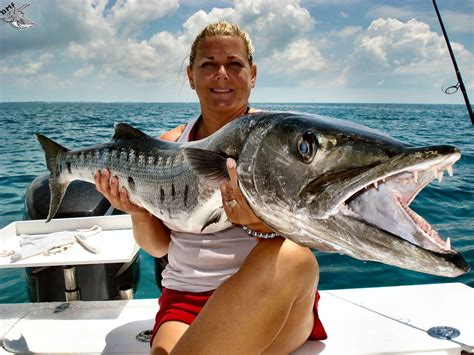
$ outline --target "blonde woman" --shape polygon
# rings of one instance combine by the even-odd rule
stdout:
[[[115,177],[109,185],[109,174],[107,170],[96,175],[96,186],[110,201],[114,207],[130,213],[133,223],[134,234],[138,244],[152,256],[161,257],[168,254],[169,263],[162,275],[163,292],[159,299],[160,309],[157,315],[151,345],[153,354],[231,354],[290,353],[309,339],[326,339],[326,334],[317,313],[319,269],[316,259],[310,250],[278,236],[273,238],[254,238],[242,226],[272,236],[271,230],[257,218],[245,201],[238,187],[235,161],[228,159],[227,164],[231,181],[221,186],[224,209],[233,226],[226,230],[212,234],[194,234],[171,231],[158,219],[143,209],[130,203],[125,190],[119,188]],[[200,102],[201,115],[188,123],[164,134],[161,138],[172,141],[186,141],[202,139],[212,134],[229,122],[254,111],[249,105],[249,97],[257,77],[257,68],[253,61],[253,48],[248,34],[235,24],[219,22],[205,27],[193,42],[187,72],[191,88],[195,90]]]

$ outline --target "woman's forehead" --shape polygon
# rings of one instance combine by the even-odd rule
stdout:
[[[233,57],[238,57],[247,58],[247,52],[244,41],[241,37],[233,36],[219,36],[213,36],[205,37],[202,39],[197,47],[197,57],[214,57],[218,56]]]

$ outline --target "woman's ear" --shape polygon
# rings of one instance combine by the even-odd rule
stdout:
[[[191,89],[195,89],[192,73],[192,69],[189,65],[187,68],[187,72],[188,80],[190,84]]]
[[[253,64],[251,68],[251,76],[252,74],[251,81],[251,87],[254,88],[256,83],[257,73],[257,68],[256,64]]]

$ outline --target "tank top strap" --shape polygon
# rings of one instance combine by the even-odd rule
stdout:
[[[191,139],[191,134],[196,124],[199,120],[201,118],[201,114],[200,116],[194,118],[189,121],[186,126],[183,132],[177,141],[178,142],[189,142]]]

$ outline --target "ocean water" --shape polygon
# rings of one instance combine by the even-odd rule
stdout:
[[[198,104],[189,103],[0,103],[0,229],[14,221],[22,219],[24,214],[24,194],[29,183],[38,175],[46,172],[43,153],[33,133],[41,132],[68,148],[78,148],[108,141],[112,135],[115,122],[127,122],[153,136],[185,122],[199,114]],[[461,252],[470,265],[474,266],[474,129],[470,123],[463,105],[348,104],[254,104],[251,106],[262,109],[296,111],[322,114],[359,123],[385,132],[394,137],[415,145],[448,144],[457,146],[463,154],[454,167],[455,174],[452,178],[446,175],[442,183],[432,182],[419,195],[410,207],[429,221],[445,238],[450,237],[453,247]],[[316,252],[321,269],[320,289],[334,289],[434,283],[461,282],[474,287],[474,271],[453,279],[433,276],[371,262],[364,262],[342,255]],[[28,301],[23,269],[0,269],[0,303],[16,303]],[[141,250],[141,277],[136,298],[158,297],[159,292],[155,284],[153,259]]]

